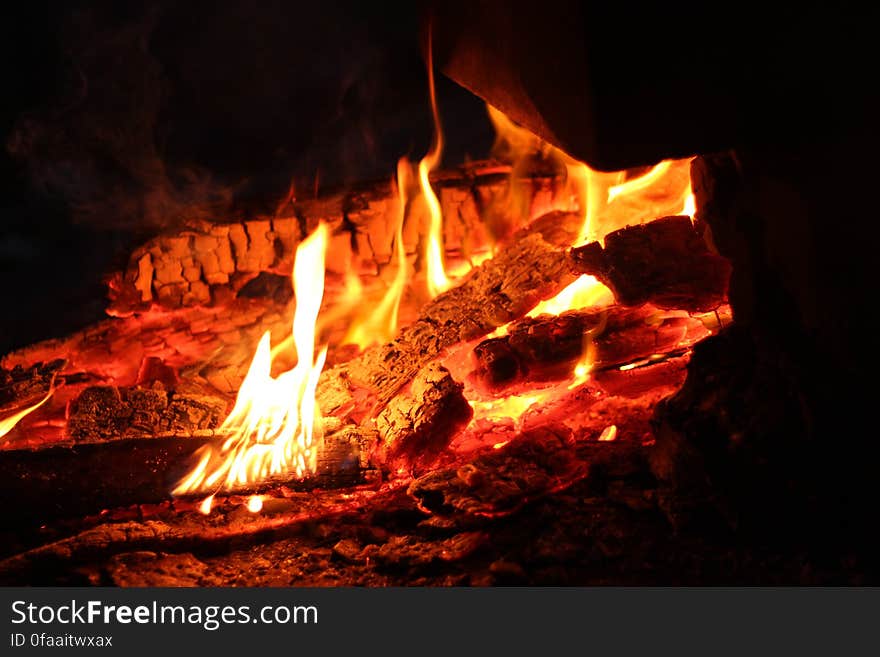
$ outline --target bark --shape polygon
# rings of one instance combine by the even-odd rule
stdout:
[[[380,438],[376,455],[377,462],[384,464],[402,460],[408,465],[417,467],[421,464],[428,464],[444,450],[452,439],[471,419],[473,411],[463,394],[463,385],[454,381],[448,370],[436,363],[431,363],[420,371],[413,380],[408,391],[395,397],[377,417],[376,422]]]
[[[489,388],[498,389],[523,380],[545,380],[570,377],[575,367],[588,350],[593,370],[608,369],[657,355],[675,352],[686,348],[709,333],[703,322],[682,312],[663,311],[651,305],[628,308],[615,305],[606,308],[570,311],[557,316],[545,315],[524,319],[511,325],[506,335],[481,342],[474,348],[475,378]]]
[[[325,371],[318,387],[318,404],[326,414],[339,415],[356,406],[363,406],[357,401],[365,398],[373,402],[370,413],[375,416],[420,369],[452,345],[479,337],[523,315],[540,301],[556,294],[574,279],[571,262],[566,251],[546,242],[540,234],[529,234],[502,251],[499,255],[474,269],[460,285],[438,296],[424,307],[418,320],[403,329],[393,342],[369,349],[351,361]]]
[[[41,523],[54,518],[86,516],[110,508],[163,502],[170,499],[170,492],[194,463],[196,450],[208,445],[219,446],[225,439],[205,430],[198,435],[142,438],[125,438],[31,450],[5,450],[0,456],[0,495],[5,500],[27,499],[27,504],[11,505],[6,514],[8,524],[14,526]],[[262,488],[280,485],[296,490],[350,486],[361,483],[368,468],[366,455],[376,436],[352,427],[345,427],[326,436],[320,449],[316,473],[302,480],[289,476],[276,477],[260,485],[245,486],[234,492],[257,492]]]
[[[706,225],[702,223],[692,224],[688,216],[661,218],[646,224],[621,229],[606,235],[604,247],[596,241],[573,250],[572,257],[581,273],[594,275],[611,289],[619,303],[629,306],[651,303],[661,308],[680,309],[696,312],[712,310],[726,302],[728,285],[731,269],[729,262],[713,250]]]
[[[170,390],[158,382],[150,386],[119,387],[111,386],[93,386],[86,388],[68,407],[67,436],[78,442],[98,441],[113,438],[146,437],[168,434],[192,434],[199,431],[218,428],[225,416],[227,409],[227,400],[204,392],[194,385],[182,385]]]
[[[0,368],[0,418],[14,414],[41,401],[53,387],[58,372],[63,369],[67,362],[62,359],[57,359],[50,362],[40,362],[26,368],[19,365],[8,370]]]
[[[327,270],[341,274],[353,266],[361,273],[377,275],[392,259],[398,202],[387,180],[287,206],[284,216],[262,217],[226,223],[198,222],[177,233],[159,235],[133,252],[125,270],[113,276],[110,285],[111,313],[124,314],[153,307],[168,309],[221,305],[235,297],[248,282],[264,271],[289,277],[298,243],[322,221],[331,228],[331,241],[327,256]],[[468,259],[508,232],[492,225],[489,209],[510,195],[509,167],[495,163],[479,162],[432,176],[432,182],[444,215],[444,244],[447,251]],[[411,203],[404,227],[404,248],[412,256],[419,251],[427,233],[428,216],[423,203]],[[560,181],[547,175],[520,184],[534,208],[526,207],[526,216],[548,204]]]

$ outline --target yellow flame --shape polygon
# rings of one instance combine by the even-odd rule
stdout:
[[[474,411],[474,419],[512,419],[517,423],[526,411],[534,405],[544,401],[550,397],[551,393],[544,391],[523,395],[512,394],[502,398],[487,400],[473,400],[468,402]]]
[[[450,288],[451,282],[445,273],[443,238],[443,221],[440,203],[430,184],[429,175],[439,163],[443,147],[443,136],[436,99],[430,32],[428,36],[427,61],[430,100],[434,127],[434,140],[431,148],[418,164],[418,177],[421,191],[427,205],[429,214],[429,223],[425,249],[425,262],[428,292],[432,298]]]
[[[210,515],[213,505],[214,497],[216,497],[212,494],[204,499],[200,504],[198,508],[199,512],[205,515]]]
[[[513,162],[514,172],[520,162],[535,154],[564,163],[567,174],[566,192],[574,203],[556,209],[578,208],[581,214],[581,227],[575,244],[593,241],[603,242],[608,233],[645,220],[646,213],[675,211],[675,203],[680,199],[683,214],[693,215],[693,196],[688,176],[686,183],[682,178],[683,169],[693,158],[662,161],[637,177],[626,179],[626,171],[600,172],[545,143],[536,136],[515,123],[494,107],[486,106],[496,131],[495,151],[505,147],[502,156]],[[568,310],[608,305],[613,303],[613,296],[608,288],[591,276],[582,276],[551,299],[541,302],[527,315],[532,317],[542,314],[559,314]],[[588,380],[595,361],[595,339],[604,329],[604,314],[601,324],[585,334],[583,353],[573,372],[573,380],[568,389],[573,389]],[[507,327],[501,327],[492,335],[504,335]]]
[[[696,204],[691,182],[689,181],[683,196],[683,206],[680,214],[691,217],[692,221],[694,220],[696,212]]]
[[[409,163],[404,157],[398,161],[396,182],[393,186],[396,196],[395,211],[395,229],[394,244],[396,272],[393,281],[377,306],[364,318],[357,318],[353,321],[343,343],[356,344],[363,349],[373,344],[389,342],[397,332],[400,303],[407,281],[408,268],[403,240],[403,226],[406,212],[407,192],[412,174]],[[361,290],[360,282],[355,275],[356,286],[350,286],[350,290],[356,290],[355,294],[360,296]]]
[[[577,280],[567,286],[554,297],[541,302],[528,313],[526,317],[536,317],[542,314],[559,315],[565,311],[612,304],[614,300],[612,292],[592,275],[581,275]]]
[[[627,180],[619,184],[612,186],[608,191],[608,202],[619,196],[623,196],[644,191],[648,189],[662,178],[670,169],[673,162],[672,160],[664,160],[653,167],[647,172],[639,177]]]
[[[49,400],[54,392],[54,388],[50,390],[43,399],[35,404],[13,414],[5,418],[0,419],[0,439],[7,434],[25,417],[40,407]]]
[[[264,333],[239,392],[233,409],[220,428],[220,432],[229,435],[220,448],[207,446],[201,450],[199,462],[174,490],[176,494],[234,486],[263,479],[273,474],[294,472],[299,478],[315,469],[319,436],[315,436],[315,422],[318,411],[315,400],[315,390],[326,356],[326,346],[315,355],[317,315],[323,298],[324,284],[324,263],[328,237],[327,227],[322,223],[297,249],[293,277],[296,305],[293,321],[293,338],[299,362],[291,369],[274,378],[271,373],[272,361],[269,332]]]
[[[263,506],[263,497],[260,495],[253,495],[248,498],[246,503],[246,507],[250,513],[258,513],[262,510]]]
[[[604,429],[598,438],[598,441],[608,442],[616,440],[617,435],[617,429],[616,425],[610,425]]]

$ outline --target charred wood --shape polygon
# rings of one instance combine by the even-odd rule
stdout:
[[[690,345],[708,334],[703,322],[682,312],[667,312],[650,305],[628,308],[615,305],[606,308],[570,311],[557,316],[544,315],[520,320],[509,327],[507,335],[485,340],[474,347],[473,356],[475,364],[474,377],[489,389],[499,389],[521,380],[543,380],[570,377],[576,364],[588,353],[594,371],[638,361],[656,355],[670,353]]]
[[[30,450],[4,450],[0,456],[0,496],[6,500],[27,499],[28,505],[10,505],[5,517],[10,525],[40,524],[55,518],[89,515],[110,508],[162,502],[171,499],[170,492],[194,463],[197,450],[207,446],[219,447],[225,439],[208,431],[197,435],[124,438]],[[233,492],[248,493],[280,485],[295,490],[351,486],[362,482],[369,467],[367,457],[376,434],[353,427],[344,427],[325,437],[319,449],[316,473],[300,480],[293,475],[275,477],[270,481],[240,487]]]
[[[391,261],[397,201],[387,180],[317,199],[295,203],[275,217],[260,217],[228,223],[198,222],[177,233],[159,235],[134,251],[125,270],[116,274],[110,282],[111,311],[116,315],[156,307],[170,309],[223,304],[236,296],[248,282],[264,271],[289,277],[298,242],[322,221],[331,228],[331,242],[327,258],[328,272],[344,273],[353,265],[359,271],[375,274]],[[499,237],[495,228],[483,218],[496,199],[508,196],[510,167],[494,163],[480,162],[432,176],[445,219],[444,240],[446,249],[467,259]],[[404,227],[404,246],[407,254],[415,254],[427,231],[426,209],[414,203]],[[547,181],[540,177],[527,190],[534,199],[546,195]]]
[[[85,389],[68,407],[67,430],[68,436],[78,442],[102,441],[111,438],[148,437],[169,434],[184,434],[213,429],[219,426],[227,411],[227,400],[204,392],[194,385],[181,385],[169,391],[159,381],[150,386],[119,387],[113,386],[92,386]]]
[[[481,336],[523,315],[540,301],[556,294],[574,279],[571,263],[567,253],[544,240],[540,234],[531,234],[524,237],[492,259],[474,269],[460,285],[438,296],[425,306],[417,320],[403,329],[393,342],[368,349],[355,359],[324,372],[318,386],[317,396],[319,405],[326,414],[339,414],[353,407],[358,396],[375,400],[374,414],[378,413],[419,370],[449,346]]]
[[[619,303],[630,306],[651,303],[662,308],[681,309],[694,312],[711,310],[726,302],[727,292],[731,269],[729,262],[710,248],[706,224],[701,223],[693,224],[688,216],[662,217],[647,224],[628,227],[608,234],[605,238],[605,245],[595,242],[573,249],[572,257],[582,273],[594,275],[611,289]]]
[[[393,398],[376,419],[380,440],[377,446],[376,459],[378,463],[386,464],[401,460],[414,467],[422,463],[429,463],[446,448],[456,433],[468,423],[474,413],[463,394],[463,385],[453,380],[448,370],[436,363],[431,363],[418,372],[411,383],[409,390]]]
[[[66,361],[62,359],[57,359],[47,363],[40,362],[26,368],[19,365],[8,370],[0,367],[0,419],[37,403],[47,395],[53,387],[57,374],[66,365]]]

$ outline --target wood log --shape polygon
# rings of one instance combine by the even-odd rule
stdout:
[[[61,445],[37,450],[5,450],[0,453],[0,498],[7,500],[27,500],[27,504],[10,504],[4,516],[9,526],[39,525],[57,518],[81,516],[98,513],[104,509],[161,502],[170,499],[170,492],[192,466],[197,450],[208,445],[218,447],[225,439],[207,430],[197,435],[115,439],[98,442]],[[326,436],[319,450],[317,470],[314,474],[300,480],[293,476],[277,477],[260,485],[244,486],[233,492],[257,492],[262,488],[280,485],[296,490],[350,486],[363,482],[367,469],[367,446],[375,443],[375,435],[352,427],[344,427]]]
[[[448,370],[437,363],[430,363],[415,376],[408,391],[393,398],[375,420],[380,437],[375,456],[377,462],[386,465],[396,462],[403,462],[412,468],[431,463],[449,444],[452,439],[472,418],[474,412],[463,395],[463,385],[453,380]]]
[[[566,378],[571,376],[575,366],[589,347],[593,370],[602,370],[641,360],[657,354],[665,354],[685,348],[710,333],[703,322],[682,311],[670,312],[647,304],[633,309],[616,305],[604,308],[569,311],[556,316],[545,315],[521,320],[512,324],[504,336],[484,340],[473,349],[475,368],[473,377],[487,388],[498,390],[525,379],[535,381]]]
[[[57,374],[66,364],[65,359],[56,359],[49,362],[39,362],[29,367],[16,366],[10,369],[4,369],[0,366],[0,419],[12,415],[41,401],[53,387]]]
[[[328,194],[322,198],[289,203],[278,216],[253,218],[234,222],[195,222],[179,233],[158,235],[133,252],[125,270],[114,275],[110,282],[111,314],[122,315],[155,307],[167,309],[221,305],[234,298],[248,282],[263,271],[289,277],[298,242],[322,221],[330,226],[331,242],[327,255],[327,270],[343,274],[353,263],[360,273],[377,275],[392,259],[397,200],[387,179]],[[444,244],[447,252],[467,259],[521,225],[540,208],[552,205],[545,197],[558,192],[559,181],[545,173],[521,187],[530,199],[524,211],[502,231],[492,225],[489,209],[509,195],[510,167],[493,162],[478,162],[431,175],[444,217]],[[411,203],[404,224],[404,246],[408,255],[416,254],[427,234],[427,212],[423,203]]]
[[[484,451],[466,463],[430,472],[412,481],[407,491],[423,511],[449,519],[451,526],[467,526],[473,518],[497,518],[511,515],[535,500],[561,491],[586,478],[595,479],[596,490],[606,494],[605,484],[610,480],[643,478],[648,469],[641,441],[631,438],[610,442],[602,441],[600,431],[589,439],[576,439],[564,424],[547,424],[520,432],[504,446]]]
[[[662,308],[700,312],[712,310],[726,302],[731,268],[729,262],[709,247],[710,241],[706,225],[700,222],[693,224],[687,216],[662,217],[646,224],[629,227],[607,234],[604,247],[596,241],[572,250],[572,258],[581,273],[594,275],[611,289],[618,303],[629,306],[651,303]]]
[[[67,435],[76,442],[91,442],[114,438],[145,437],[169,434],[189,434],[218,427],[226,415],[228,403],[227,399],[208,394],[197,386],[182,384],[171,390],[157,382],[150,386],[117,387],[113,386],[90,386],[68,405]]]
[[[540,301],[553,296],[575,279],[567,251],[545,241],[540,233],[527,234],[493,258],[473,270],[461,284],[436,297],[422,309],[419,319],[403,329],[393,342],[371,348],[352,360],[325,371],[319,382],[317,393],[319,406],[326,415],[345,415],[354,407],[363,408],[362,399],[374,401],[369,412],[375,416],[421,368],[434,359],[446,348],[458,343],[479,337],[523,315]]]

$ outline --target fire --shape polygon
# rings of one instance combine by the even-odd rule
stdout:
[[[315,390],[326,356],[326,346],[315,355],[317,315],[323,298],[324,284],[324,263],[328,237],[327,227],[322,223],[297,249],[293,277],[296,305],[293,321],[293,338],[298,361],[293,368],[275,377],[271,375],[272,361],[269,332],[264,333],[239,392],[233,409],[219,430],[228,436],[220,449],[208,445],[201,450],[199,462],[174,490],[176,494],[232,487],[265,478],[273,474],[293,472],[299,477],[315,470],[319,433],[316,437],[315,422],[318,412],[315,399]]]
[[[418,164],[418,175],[421,192],[428,208],[429,222],[426,244],[425,259],[428,292],[432,298],[450,288],[451,282],[445,273],[443,238],[443,221],[440,203],[430,184],[429,175],[439,164],[443,147],[443,136],[436,99],[430,38],[428,34],[427,63],[430,99],[434,128],[434,141],[428,152]]]
[[[535,317],[542,314],[558,315],[569,310],[608,305],[613,303],[613,294],[608,288],[594,277],[589,275],[582,275],[552,298],[541,302],[528,313],[527,317]]]
[[[683,207],[682,213],[693,216],[694,206],[689,177],[683,175],[692,158],[662,161],[639,176],[628,178],[626,171],[600,172],[545,143],[528,131],[514,123],[496,108],[486,105],[496,132],[496,151],[502,144],[516,171],[522,161],[536,153],[564,164],[567,174],[567,191],[581,214],[581,227],[575,245],[598,240],[601,244],[608,233],[643,221],[645,211],[659,217],[664,211],[673,214]],[[613,293],[594,277],[583,275],[551,299],[539,303],[527,316],[533,317],[542,314],[557,314],[570,310],[613,304]],[[594,340],[604,329],[604,321],[585,335],[583,355],[575,367],[570,389],[579,386],[589,378],[594,359]],[[502,335],[507,329],[503,327],[495,332]],[[510,184],[513,190],[515,180],[513,176]],[[569,209],[562,205],[554,209]]]
[[[258,513],[262,510],[263,506],[263,496],[259,495],[253,495],[248,498],[246,503],[246,507],[250,513]]]
[[[403,240],[403,226],[406,213],[407,192],[412,174],[409,163],[405,157],[398,161],[396,180],[393,185],[396,196],[395,213],[395,228],[394,245],[396,272],[392,282],[382,299],[372,312],[364,319],[355,318],[343,342],[357,345],[364,349],[372,344],[390,341],[396,335],[401,298],[407,283],[408,268]],[[349,295],[356,299],[361,299],[362,287],[358,278],[350,272],[348,280]]]
[[[50,390],[43,399],[35,404],[25,408],[5,418],[0,419],[0,439],[7,434],[25,417],[39,408],[49,400],[55,390]]]
[[[198,508],[199,512],[205,515],[210,515],[213,506],[214,496],[213,494],[204,499],[200,504]]]
[[[683,215],[690,216],[693,222],[696,212],[696,203],[694,194],[692,190],[692,186],[689,181],[687,187],[684,193],[683,206],[680,214]]]
[[[631,179],[611,187],[608,191],[608,195],[607,199],[610,203],[614,198],[618,196],[631,194],[647,190],[669,171],[672,164],[672,160],[665,160],[656,165],[645,174],[636,178]]]
[[[468,402],[474,410],[474,420],[481,419],[497,420],[510,419],[519,422],[522,416],[533,406],[550,398],[553,392],[539,391],[524,395],[512,394],[502,398],[487,400],[473,400]]]

